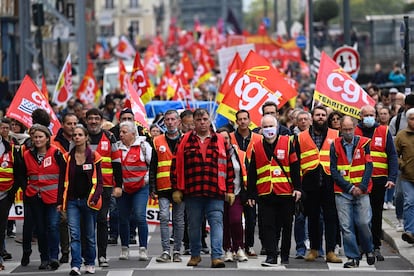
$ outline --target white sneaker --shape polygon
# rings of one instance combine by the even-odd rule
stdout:
[[[395,210],[395,207],[392,202],[388,202],[387,205],[388,209],[391,210]]]
[[[148,259],[147,253],[147,249],[144,247],[140,247],[139,250],[139,258],[138,256],[139,261],[147,261]]]
[[[227,250],[225,253],[224,260],[224,262],[233,262],[233,252],[232,254],[231,250]]]
[[[125,246],[124,245],[121,249],[121,254],[120,252],[119,260],[128,260],[129,256],[129,248]]]
[[[81,275],[80,269],[77,267],[72,267],[70,272],[69,275],[74,276]]]
[[[403,220],[398,220],[398,222],[396,226],[396,231],[399,232],[404,232],[404,225]]]
[[[383,210],[388,210],[389,208],[388,209],[388,205],[385,201],[383,205]]]
[[[247,256],[245,254],[244,250],[240,248],[239,248],[237,252],[235,258],[236,256],[236,259],[240,262],[244,262],[248,260]]]
[[[86,274],[95,274],[95,266],[91,265],[86,265],[85,268]]]

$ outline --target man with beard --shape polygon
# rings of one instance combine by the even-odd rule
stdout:
[[[308,129],[299,133],[296,139],[296,148],[297,154],[300,159],[300,163],[302,179],[302,186],[305,193],[304,208],[305,214],[308,218],[308,229],[310,244],[310,250],[304,259],[307,261],[314,261],[318,257],[321,243],[321,233],[324,229],[320,227],[320,222],[321,208],[323,216],[325,233],[326,257],[326,262],[339,263],[343,261],[334,254],[336,240],[338,220],[335,205],[335,200],[333,186],[333,182],[330,171],[330,162],[329,157],[330,145],[338,136],[338,130],[328,128],[327,115],[327,109],[323,106],[316,106],[312,112],[313,125]]]

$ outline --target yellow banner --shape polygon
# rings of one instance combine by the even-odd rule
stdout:
[[[319,92],[315,90],[314,93],[313,100],[331,108],[340,112],[346,115],[348,115],[357,119],[360,119],[360,109],[349,105],[346,105],[338,101],[336,101]]]

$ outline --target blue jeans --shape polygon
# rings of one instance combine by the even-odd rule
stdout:
[[[306,217],[301,212],[300,214],[295,216],[294,227],[294,236],[296,244],[296,256],[305,256],[306,252],[305,240],[307,235],[306,230],[307,230],[306,225]]]
[[[26,200],[27,206],[31,209],[31,213],[33,217],[33,221],[37,230],[38,246],[40,257],[42,262],[47,262],[51,260],[58,260],[59,248],[59,241],[60,243],[59,233],[60,215],[56,208],[56,204],[45,204],[40,197],[36,196],[32,197],[27,197]]]
[[[71,267],[76,267],[80,268],[82,263],[82,256],[84,257],[85,265],[94,265],[96,256],[96,243],[95,236],[97,211],[92,209],[87,206],[87,199],[77,199],[75,200],[69,200],[67,204],[67,216],[70,235],[71,257],[72,255],[71,263]],[[86,242],[86,245],[84,246],[85,252],[81,252],[81,219],[82,221],[82,232],[86,237],[82,240]]]
[[[173,251],[180,251],[184,234],[184,217],[185,203],[183,202],[179,204],[176,203],[171,200],[172,204],[172,218],[173,230],[174,246]],[[164,251],[170,251],[170,245],[169,241],[170,235],[169,231],[170,211],[170,199],[166,197],[158,197],[159,209],[160,224],[161,238],[161,244]]]
[[[216,199],[205,197],[191,197],[189,198],[185,198],[185,202],[188,222],[188,231],[191,253],[192,256],[200,256],[201,246],[201,227],[204,216],[206,217],[210,227],[211,251],[211,259],[217,259],[222,256],[223,232],[223,224],[224,202],[223,200]]]
[[[404,210],[403,214],[404,218],[404,228],[405,232],[410,232],[408,233],[414,234],[414,183],[406,180],[405,179],[401,179],[402,188],[404,197]]]
[[[148,238],[148,226],[146,216],[147,205],[149,194],[149,185],[145,185],[144,187],[135,192],[130,194],[125,192],[123,192],[121,197],[117,199],[118,208],[119,212],[119,223],[120,221],[119,229],[121,241],[121,246],[129,246],[130,234],[130,218],[131,212],[137,224],[138,228],[139,246],[147,248]]]
[[[362,195],[358,197],[354,197],[350,199],[338,193],[335,198],[339,221],[343,236],[343,240],[344,252],[347,257],[353,259],[360,259],[360,252],[356,238],[355,231],[357,227],[358,231],[359,242],[362,249],[363,253],[368,253],[373,251],[373,243],[371,231],[371,226],[372,212],[370,204],[370,200],[368,195]]]

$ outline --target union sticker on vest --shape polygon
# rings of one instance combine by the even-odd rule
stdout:
[[[357,149],[355,153],[355,159],[360,159],[361,158],[361,154],[359,149]]]
[[[382,146],[382,137],[375,137],[375,146]]]
[[[281,149],[278,149],[277,152],[277,158],[280,159],[284,159],[285,157],[285,150]]]
[[[44,163],[43,166],[46,167],[50,166],[52,163],[51,157],[50,156],[46,158],[45,158],[43,162]]]
[[[101,145],[101,149],[104,150],[108,150],[109,146],[108,143],[108,141],[102,141]]]
[[[83,169],[84,171],[91,170],[92,170],[92,164],[83,164]]]

